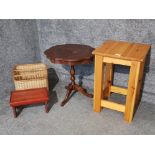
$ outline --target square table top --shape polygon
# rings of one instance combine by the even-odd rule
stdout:
[[[108,57],[122,59],[132,61],[139,61],[143,62],[151,47],[149,44],[134,43],[130,42],[118,41],[110,40],[106,40],[101,46],[97,48],[93,51],[93,54],[97,55],[106,56]]]
[[[29,104],[35,102],[33,103],[37,102],[35,103],[39,102],[43,102],[48,101],[48,92],[47,88],[36,88],[34,89],[19,90],[13,91],[11,92],[10,103],[10,104],[15,106],[16,105],[20,105]]]

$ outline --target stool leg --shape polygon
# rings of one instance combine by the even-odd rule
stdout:
[[[104,74],[103,69],[103,57],[101,56],[97,56],[96,54],[95,59],[95,66],[94,81],[94,111],[96,112],[100,112],[101,108],[101,102],[102,96],[103,86],[102,82],[103,84],[103,72]]]
[[[48,102],[45,102],[45,112],[48,113]]]
[[[12,107],[13,111],[14,118],[18,117],[17,116],[16,111],[16,107]]]
[[[110,96],[110,88],[112,84],[113,76],[113,65],[110,63],[106,63],[105,77],[104,84],[105,88],[103,88],[107,90],[103,93],[106,93],[102,95],[106,98],[109,96]]]
[[[141,87],[143,79],[144,66],[144,62],[140,63],[140,73],[139,74],[138,85],[136,99],[135,108],[134,113],[136,111],[138,107],[140,102],[141,92]]]
[[[129,76],[128,88],[127,99],[126,98],[125,114],[124,118],[127,122],[131,122],[133,118],[134,108],[136,99],[138,84],[139,79],[140,67],[140,62],[133,61],[131,64]]]

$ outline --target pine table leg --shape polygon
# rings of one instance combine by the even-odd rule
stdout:
[[[124,118],[127,122],[131,122],[133,118],[134,109],[135,105],[137,92],[138,86],[139,77],[140,69],[140,62],[133,61],[131,64],[129,76],[128,88],[127,99],[126,98],[125,114]]]
[[[94,111],[96,112],[100,112],[101,108],[101,101],[102,97],[103,85],[102,87],[103,79],[103,57],[101,56],[96,55],[95,58],[95,66],[94,81]]]
[[[105,78],[104,83],[105,89],[108,91],[104,92],[107,94],[104,94],[104,97],[106,97],[110,96],[110,88],[112,84],[113,74],[113,65],[110,63],[106,63],[105,66],[106,66],[105,69]]]
[[[136,98],[135,109],[134,111],[135,113],[139,105],[141,96],[141,89],[143,78],[144,66],[144,62],[140,63],[140,70],[138,82],[138,85]]]

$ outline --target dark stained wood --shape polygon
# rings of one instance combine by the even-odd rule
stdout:
[[[47,103],[49,98],[48,97],[48,92],[47,88],[38,88],[34,89],[20,90],[12,91],[11,94],[10,101],[10,105],[13,109],[14,118],[15,117],[17,116],[16,112],[16,108],[20,106],[35,104],[40,103],[45,103],[45,111],[48,112],[48,108]]]
[[[71,65],[84,64],[88,64],[92,62],[93,58],[92,52],[95,49],[90,46],[78,44],[65,44],[63,45],[57,45],[52,47],[48,49],[44,52],[48,59],[50,59],[52,63],[62,64],[67,65]]]
[[[71,73],[71,79],[70,77],[71,81],[71,82],[67,87],[66,85],[67,92],[64,100],[62,101],[61,106],[64,106],[68,101],[72,92],[72,91],[76,90],[74,91],[78,91],[84,95],[88,97],[94,98],[93,97],[93,95],[88,93],[87,94],[87,90],[80,86],[75,83],[75,71],[74,66],[71,66],[70,75]]]
[[[75,82],[75,70],[74,66],[76,65],[83,64],[88,64],[93,62],[94,57],[92,54],[94,48],[90,46],[78,44],[63,44],[65,45],[60,45],[54,46],[46,50],[44,53],[47,57],[52,63],[60,64],[69,65],[71,66],[70,73],[71,78],[70,76],[71,83],[67,86],[66,87],[67,90],[66,95],[64,99],[61,104],[61,106],[64,106],[68,101],[73,90],[74,91],[78,91],[84,95],[91,98],[94,96],[91,94],[87,93],[86,89],[85,89],[77,84]]]

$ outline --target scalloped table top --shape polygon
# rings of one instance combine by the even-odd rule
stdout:
[[[59,64],[72,65],[83,64],[87,64],[92,62],[94,57],[92,53],[94,49],[93,47],[87,45],[77,44],[65,44],[61,45],[57,45],[50,48],[45,51],[44,53],[47,57],[47,58],[51,60],[51,62]]]

